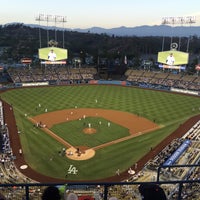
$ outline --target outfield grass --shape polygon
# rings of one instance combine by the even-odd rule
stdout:
[[[123,171],[127,169],[148,152],[150,148],[156,145],[174,130],[183,122],[190,117],[200,113],[200,98],[175,94],[129,87],[101,85],[81,85],[79,86],[64,86],[37,88],[27,88],[7,91],[1,95],[1,98],[13,105],[17,123],[17,125],[21,132],[20,136],[26,161],[35,169],[46,175],[58,178],[66,178],[72,180],[93,180],[103,178],[114,175],[117,169]],[[98,108],[119,110],[137,114],[156,122],[163,127],[163,128],[142,136],[137,137],[102,149],[97,150],[94,158],[86,161],[73,161],[57,153],[62,150],[63,146],[39,129],[35,128],[24,116],[25,112],[29,116],[35,116],[44,112],[46,108],[50,111],[72,108],[76,107],[81,108]],[[116,126],[116,130],[120,130],[115,136],[110,132],[109,138],[104,137],[103,141],[95,136],[92,136],[94,141],[90,143],[88,138],[84,139],[87,145],[94,145],[121,137],[127,134],[124,128]],[[66,137],[66,131],[78,126],[80,126],[76,124],[81,122],[70,122],[63,125],[55,125],[52,130],[64,138]],[[70,131],[67,133],[68,139],[72,142],[76,141],[75,145],[79,145],[83,139],[80,135],[71,136]],[[74,165],[78,170],[78,175],[66,174],[70,165]],[[40,108],[37,107],[41,104]]]

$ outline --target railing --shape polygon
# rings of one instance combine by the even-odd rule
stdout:
[[[177,198],[178,200],[180,199],[184,199],[182,198],[183,194],[182,196],[183,190],[183,186],[186,182],[187,183],[192,185],[194,183],[193,180],[188,180],[190,179],[190,175],[191,175],[194,168],[195,168],[198,174],[199,170],[200,165],[198,164],[192,164],[188,165],[172,165],[168,166],[170,165],[162,166],[158,167],[157,174],[157,183],[160,183],[160,174],[162,170],[162,169],[166,169],[170,172],[171,169],[176,168],[180,168],[178,169],[183,168],[181,169],[185,168],[189,168],[188,172],[187,172],[183,178],[185,181],[182,180],[178,181],[177,180],[178,186],[178,190],[177,189],[177,187],[176,187],[173,192],[172,190],[171,193],[172,195],[175,190],[176,191],[178,191],[178,197]],[[196,183],[199,184],[200,182],[200,176],[198,175],[198,179]],[[200,185],[197,187],[198,189],[200,186]],[[196,162],[199,163],[199,161]],[[170,197],[171,196],[167,197],[170,198]],[[173,182],[175,183],[175,182],[177,181]],[[192,193],[192,190],[191,191]]]
[[[19,184],[0,184],[0,193],[2,192],[6,197],[8,199],[15,198],[15,200],[21,199],[25,199],[27,200],[32,199],[36,200],[37,199],[41,199],[41,196],[44,190],[47,186],[57,186],[62,192],[62,199],[70,199],[66,197],[71,193],[76,194],[78,198],[85,200],[96,199],[101,200],[99,199],[106,200],[111,199],[115,197],[118,199],[129,199],[129,195],[133,200],[139,199],[143,199],[139,191],[139,186],[143,184],[154,185],[158,185],[164,190],[168,200],[172,200],[193,199],[199,199],[199,194],[198,190],[200,182],[200,180],[182,180],[178,181],[177,181],[143,182],[128,182],[94,183],[88,182],[82,183],[65,183],[67,184],[59,183],[51,183],[53,184],[45,183]],[[195,186],[197,190],[193,191],[192,192],[193,197],[187,196],[184,190],[183,191],[185,185],[191,185]],[[172,193],[174,187],[176,187],[176,194],[170,194],[170,190]],[[197,198],[195,198],[195,191],[196,195]],[[165,189],[168,188],[168,190]]]

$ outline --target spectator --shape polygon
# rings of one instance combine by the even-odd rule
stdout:
[[[144,184],[146,183],[139,185],[139,191],[143,198],[141,199],[146,200],[167,200],[166,196],[162,188],[155,184]]]
[[[44,191],[42,195],[42,200],[60,200],[61,198],[61,196],[58,188],[54,186],[51,186],[47,187]]]

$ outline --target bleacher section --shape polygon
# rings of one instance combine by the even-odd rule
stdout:
[[[188,139],[194,141],[192,140],[196,141],[200,141],[200,121],[199,121],[192,127],[191,128],[188,132],[187,130],[187,132],[183,137],[184,139]]]
[[[184,151],[180,152],[181,157],[176,160],[173,161],[176,163],[172,163],[177,165],[177,164],[181,165],[186,164],[199,164],[200,158],[200,142],[199,144],[200,138],[200,121],[198,121],[190,130],[186,132],[182,138],[178,138],[174,140],[157,155],[153,160],[149,161],[149,162],[146,167],[151,170],[157,170],[159,166],[164,164],[173,154],[181,145],[188,141],[189,141],[188,145],[186,146],[189,148],[185,148]]]
[[[8,69],[8,73],[14,83],[41,82],[46,81],[58,83],[75,83],[86,82],[90,80],[93,80],[95,75],[97,74],[97,72],[96,68],[92,67],[88,68],[69,68],[60,66],[58,67],[54,67],[44,66],[46,67],[30,68],[21,67],[19,68],[10,68]]]
[[[200,78],[196,76],[191,75],[177,74],[172,74],[171,72],[151,71],[133,70],[129,69],[125,74],[127,77],[127,81],[131,82],[134,85],[138,85],[144,87],[156,88],[163,89],[172,87],[177,88],[190,90],[199,91],[200,89]]]
[[[83,83],[87,83],[91,80],[94,80],[98,75],[97,69],[95,67],[73,68],[61,66],[58,67],[54,66],[48,66],[44,67],[30,68],[25,67],[15,68],[9,68],[8,71],[9,75],[14,83],[21,83],[42,82],[47,81],[51,84],[70,84]],[[174,74],[170,72],[156,71],[148,71],[140,70],[128,69],[124,75],[126,79],[131,85],[151,88],[158,89],[165,89],[169,90],[171,87],[176,88],[187,90],[200,91],[200,77],[192,75],[178,74]]]
[[[167,146],[153,159],[148,162],[145,167],[143,171],[143,176],[149,175],[150,177],[155,179],[157,174],[156,173],[159,167],[163,165],[164,166],[170,158],[174,159],[172,165],[178,166],[183,165],[200,165],[200,120],[194,126],[183,135],[183,137],[175,139]],[[165,180],[200,180],[200,167],[175,167],[173,168],[162,168],[161,173],[160,179],[164,181]],[[184,186],[185,195],[184,193],[184,199],[193,199],[193,196],[197,198],[198,192],[199,184],[190,185],[190,184]],[[177,185],[173,185],[175,186],[170,188],[165,188],[167,191],[169,199],[176,199],[178,195],[177,190]],[[135,175],[129,180],[141,180],[140,176]],[[185,148],[182,148],[182,151],[179,151],[180,147],[185,145]],[[177,151],[180,154],[177,157]]]

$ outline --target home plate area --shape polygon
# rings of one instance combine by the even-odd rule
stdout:
[[[71,147],[66,150],[66,156],[71,159],[76,160],[86,160],[91,158],[95,155],[95,151],[92,149],[84,146],[81,146],[77,147]]]

